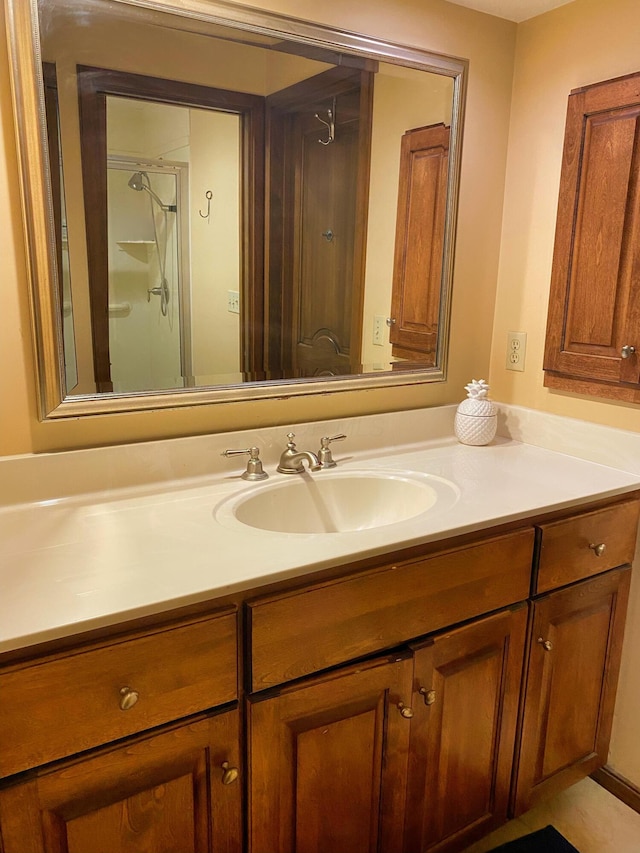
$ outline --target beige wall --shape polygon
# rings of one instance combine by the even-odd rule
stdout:
[[[495,399],[640,432],[640,407],[550,391],[543,387],[542,363],[567,96],[573,88],[639,70],[640,19],[637,0],[579,0],[520,25],[518,29],[501,254],[492,349],[490,378]],[[640,718],[640,573],[636,570],[631,595],[609,764],[636,785],[640,787],[640,738],[637,731]],[[509,330],[527,331],[527,354],[524,374],[505,370],[506,335]]]
[[[431,386],[326,395],[316,398],[255,402],[39,423],[37,416],[25,262],[7,58],[3,47],[0,54],[0,167],[0,239],[3,252],[3,309],[0,334],[0,385],[2,389],[0,454],[6,454],[115,443],[272,424],[286,425],[305,420],[441,404],[460,400],[469,377],[488,372],[499,246],[512,72],[516,25],[437,0],[408,0],[390,7],[386,0],[375,0],[365,5],[345,4],[340,0],[329,0],[321,6],[308,0],[281,0],[252,4],[291,15],[451,55],[467,57],[471,62],[463,155],[458,238],[458,258],[455,272],[449,381]]]
[[[493,396],[499,400],[640,432],[640,406],[624,405],[544,389],[542,364],[567,97],[572,88],[638,71],[639,67],[640,18],[637,0],[578,0],[518,26],[501,255],[490,373]],[[507,331],[527,331],[527,353],[524,373],[506,372],[505,361]]]

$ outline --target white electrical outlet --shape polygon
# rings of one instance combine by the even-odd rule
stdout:
[[[386,321],[386,317],[382,315],[374,315],[373,331],[373,335],[372,339],[373,345],[379,346],[383,346],[385,341]]]
[[[239,291],[229,290],[228,293],[228,312],[231,313],[239,314],[240,310]]]
[[[527,336],[525,332],[508,332],[507,339],[506,368],[513,371],[524,371],[526,347],[526,338]]]

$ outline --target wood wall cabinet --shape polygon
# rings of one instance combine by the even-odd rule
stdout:
[[[284,581],[259,598],[251,591],[211,605],[212,611],[123,634],[0,665],[0,850],[5,853],[325,853],[329,850],[368,853],[455,853],[509,818],[606,763],[640,502],[636,494],[575,513],[562,513],[451,542],[433,543],[343,567],[317,582]]]
[[[640,73],[575,90],[569,97],[561,175],[544,363],[545,385],[558,389],[640,403],[640,173]]]

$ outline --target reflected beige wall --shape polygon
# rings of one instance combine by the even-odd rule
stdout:
[[[191,258],[193,375],[198,376],[216,373],[235,374],[240,373],[240,342],[239,315],[228,310],[228,292],[240,290],[240,123],[237,116],[200,110],[190,110],[191,145],[190,204],[191,227],[190,232]],[[200,217],[200,210],[207,210],[206,190],[213,192],[209,219]]]
[[[373,108],[373,131],[371,143],[371,167],[367,243],[362,355],[362,364],[385,367],[392,360],[388,328],[384,328],[384,346],[373,345],[374,315],[390,317],[398,194],[401,140],[404,133],[411,129],[442,122],[450,126],[453,89],[451,77],[427,76],[422,72],[382,64],[375,78]]]
[[[458,236],[454,287],[449,382],[432,385],[335,394],[307,398],[218,405],[156,412],[93,417],[40,424],[37,414],[24,246],[6,51],[0,48],[0,121],[2,125],[0,191],[3,202],[0,209],[4,269],[3,273],[4,309],[2,319],[0,374],[2,427],[0,453],[7,454],[99,445],[275,424],[289,425],[301,421],[444,404],[461,399],[468,377],[488,373],[499,244],[516,25],[438,0],[409,0],[389,6],[386,0],[373,0],[364,6],[328,0],[321,7],[309,0],[281,0],[277,2],[253,2],[255,6],[398,42],[471,59],[463,155]]]

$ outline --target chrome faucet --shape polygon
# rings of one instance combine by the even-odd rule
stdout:
[[[288,442],[287,447],[283,452],[281,456],[277,471],[284,474],[296,474],[303,473],[305,469],[303,462],[307,461],[309,470],[314,471],[319,470],[322,466],[316,454],[310,451],[298,451],[293,440],[296,435],[293,433],[287,433]]]

